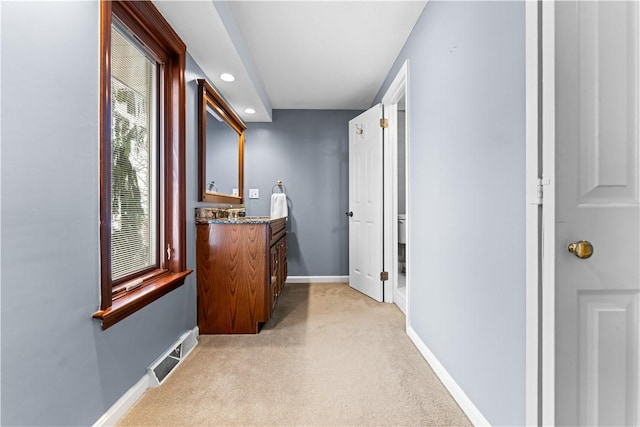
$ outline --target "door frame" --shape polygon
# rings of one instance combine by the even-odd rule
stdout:
[[[553,383],[546,382],[549,365],[545,357],[548,337],[546,333],[547,322],[554,322],[545,310],[549,303],[541,299],[552,297],[552,293],[546,291],[550,286],[553,290],[553,270],[547,267],[554,264],[553,246],[555,217],[553,177],[548,172],[553,172],[553,159],[545,157],[553,153],[553,138],[549,139],[553,134],[552,122],[555,112],[553,98],[553,80],[549,80],[549,69],[553,78],[553,51],[549,51],[549,41],[545,39],[547,25],[553,27],[553,22],[549,23],[546,13],[553,1],[525,1],[525,97],[526,101],[525,174],[526,191],[525,230],[526,259],[525,275],[525,422],[527,426],[554,425],[547,415],[548,388],[553,392]]]
[[[541,307],[540,335],[541,355],[541,374],[540,422],[544,425],[555,425],[555,259],[555,242],[556,238],[555,227],[556,220],[555,215],[556,184],[555,175],[555,12],[555,1],[548,2],[543,1],[540,8],[541,19],[540,32],[541,48],[540,59],[542,63],[541,70],[541,93],[542,101],[541,105],[542,159],[542,175],[544,179],[544,203],[542,207],[542,252],[541,267],[542,277],[540,301]]]
[[[383,203],[383,238],[385,243],[383,248],[384,258],[384,270],[389,273],[389,280],[384,285],[384,302],[395,303],[395,294],[398,284],[398,274],[397,270],[398,260],[397,248],[398,244],[397,208],[398,194],[398,182],[397,178],[398,164],[397,148],[398,144],[397,104],[404,96],[405,100],[405,159],[409,159],[410,145],[409,82],[409,60],[406,60],[398,72],[382,98],[383,110],[384,117],[389,120],[389,127],[384,129],[383,179],[384,184]],[[409,242],[411,219],[407,214],[407,243],[405,247],[405,256],[407,268],[406,277],[406,286],[405,315],[408,326],[409,312],[410,278],[411,263],[410,258]],[[409,194],[410,180],[406,179],[405,196]],[[406,203],[406,212],[410,212],[410,202],[409,197],[405,197]],[[409,176],[409,162],[405,160],[405,175]],[[391,203],[386,203],[387,199]]]

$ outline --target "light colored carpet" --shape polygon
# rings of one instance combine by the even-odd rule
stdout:
[[[195,350],[158,388],[150,389],[120,422],[121,426],[146,425],[212,426],[217,425],[321,425],[330,426],[382,425],[469,426],[468,420],[404,332],[405,318],[395,305],[378,303],[355,291],[346,284],[288,284],[280,297],[272,318],[257,335],[202,335]]]

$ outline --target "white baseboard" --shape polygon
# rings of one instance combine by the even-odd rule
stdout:
[[[115,426],[118,422],[127,412],[131,408],[132,408],[149,387],[149,378],[146,373],[142,378],[111,406],[107,412],[94,423],[93,427],[111,426]]]
[[[348,283],[349,279],[349,276],[288,276],[286,283]]]
[[[406,317],[406,293],[405,294],[404,294],[396,289],[395,289],[393,293],[393,301],[403,313]]]
[[[119,421],[135,404],[150,386],[151,385],[149,373],[147,373],[133,386],[122,396],[94,423],[93,427],[111,426],[115,426]],[[197,338],[199,335],[199,329],[197,326],[191,330],[182,335],[189,335],[196,338],[195,344],[194,344],[183,357],[183,361],[197,344]]]
[[[410,338],[450,393],[470,420],[474,426],[488,426],[492,425],[488,421],[456,382],[453,378],[412,328],[408,325],[407,333]]]

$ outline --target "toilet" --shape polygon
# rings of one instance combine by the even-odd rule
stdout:
[[[406,244],[406,214],[398,214],[398,243],[401,244]]]

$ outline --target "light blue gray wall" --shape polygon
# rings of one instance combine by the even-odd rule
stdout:
[[[183,332],[196,326],[195,278],[192,274],[184,285],[104,332],[91,316],[99,305],[99,95],[99,2],[2,2],[1,20],[2,84],[1,231],[1,378],[1,425],[91,425],[119,398],[145,374],[146,367],[165,351]],[[190,111],[193,129],[188,130],[187,152],[189,168],[195,167],[195,115]],[[188,173],[188,219],[192,218],[195,196],[195,172]],[[194,222],[188,221],[188,266],[194,266]],[[188,101],[194,106],[196,85],[188,85]]]
[[[245,191],[247,214],[254,216],[269,215],[272,189],[277,180],[282,180],[287,190],[289,212],[288,233],[288,270],[290,276],[348,275],[348,222],[345,213],[348,209],[348,121],[361,111],[289,110],[274,110],[272,123],[249,123],[245,143]],[[259,188],[261,199],[248,199],[249,188]]]
[[[492,425],[523,425],[525,400],[525,34],[524,2],[465,2],[432,0],[427,5],[377,97],[381,97],[402,64],[409,58],[410,171],[409,222],[410,323],[412,327]]]

